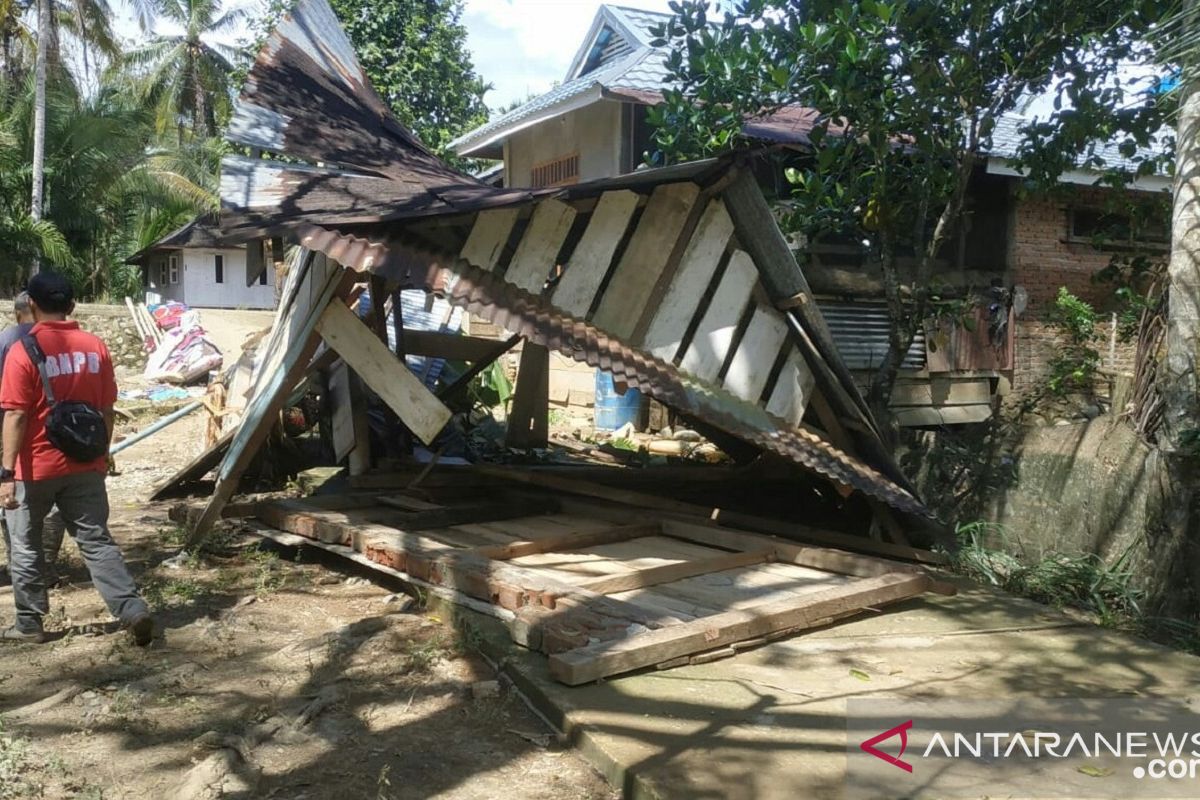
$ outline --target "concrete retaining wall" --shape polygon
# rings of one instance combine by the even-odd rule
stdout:
[[[140,370],[144,368],[146,360],[143,344],[127,308],[122,305],[78,304],[72,318],[80,323],[80,327],[102,338],[109,349],[115,365]],[[0,322],[6,327],[13,319],[12,300],[0,301]]]
[[[1035,427],[1016,427],[991,439],[972,484],[981,487],[969,514],[1000,525],[1000,532],[989,537],[989,546],[1007,550],[1031,562],[1051,552],[1073,555],[1092,553],[1112,564],[1124,557],[1136,585],[1147,593],[1147,609],[1200,607],[1192,586],[1188,543],[1175,539],[1164,523],[1161,488],[1163,461],[1159,452],[1139,440],[1129,426],[1105,416],[1086,422]],[[927,498],[935,488],[922,486]]]

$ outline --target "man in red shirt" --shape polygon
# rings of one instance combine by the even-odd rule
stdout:
[[[2,456],[0,460],[0,505],[6,509],[12,544],[10,567],[16,611],[16,624],[0,633],[0,641],[44,642],[43,619],[50,609],[45,582],[42,544],[43,522],[50,508],[56,503],[74,537],[96,587],[113,615],[130,629],[138,646],[148,645],[153,638],[154,622],[108,529],[109,506],[105,485],[106,457],[83,463],[69,458],[49,441],[45,427],[50,410],[39,370],[23,343],[9,349],[0,383],[0,405],[4,410]],[[85,402],[102,413],[111,440],[117,387],[110,357],[104,342],[65,319],[74,307],[72,286],[63,276],[43,271],[32,278],[27,289],[36,324],[30,332],[45,356],[45,368],[56,402]]]

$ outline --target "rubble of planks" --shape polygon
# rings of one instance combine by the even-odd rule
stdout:
[[[921,566],[865,556],[728,527],[709,521],[585,496],[581,493],[535,489],[511,481],[467,492],[451,487],[435,503],[394,489],[357,490],[335,495],[263,501],[244,505],[231,512],[256,518],[261,524],[420,583],[502,611],[515,642],[548,655],[551,676],[570,686],[640,669],[701,657],[735,653],[738,647],[798,633],[928,592],[953,593],[953,587],[935,579]]]

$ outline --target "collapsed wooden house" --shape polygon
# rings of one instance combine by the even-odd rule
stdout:
[[[227,157],[223,165],[221,230],[230,242],[244,242],[264,270],[263,241],[288,237],[300,245],[288,266],[278,315],[253,372],[239,426],[180,474],[192,477],[218,466],[216,489],[193,521],[193,543],[221,517],[295,387],[315,370],[326,370],[336,403],[335,448],[348,465],[353,492],[237,507],[234,513],[256,516],[277,537],[297,536],[479,605],[509,621],[516,640],[551,654],[552,673],[569,684],[784,635],[943,586],[918,567],[813,544],[929,562],[938,557],[909,545],[908,537],[928,530],[926,510],[895,464],[832,341],[804,278],[752,177],[734,158],[692,163],[578,185],[539,190],[495,189],[447,167],[397,122],[373,91],[325,0],[303,0],[270,36],[254,64],[227,136],[254,157]],[[452,413],[390,350],[381,313],[364,322],[349,307],[359,286],[370,286],[374,297],[420,288],[511,332],[508,342],[396,332],[397,347],[484,363],[524,341],[508,435],[516,447],[545,442],[547,352],[554,351],[603,370],[669,407],[735,456],[764,456],[809,477],[807,494],[782,483],[800,505],[818,496],[874,532],[820,529],[671,498],[679,490],[707,491],[737,478],[736,470],[665,475],[580,480],[554,472],[487,466],[409,474],[372,472],[358,381],[373,391],[422,442],[433,443]]]

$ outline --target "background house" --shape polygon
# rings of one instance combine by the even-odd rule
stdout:
[[[1092,238],[1099,229],[1119,222],[1108,207],[1111,191],[1093,186],[1100,173],[1082,168],[1064,175],[1055,197],[1033,197],[1021,192],[1021,174],[1012,166],[1024,117],[1012,116],[1002,119],[970,188],[968,221],[951,242],[935,274],[947,292],[976,293],[982,300],[973,332],[947,325],[945,331],[922,331],[907,354],[892,404],[899,423],[916,426],[977,422],[990,418],[1000,396],[1041,386],[1059,346],[1046,320],[1060,285],[1102,307],[1112,288],[1095,284],[1094,273],[1108,265],[1115,251],[1096,248]],[[452,145],[459,155],[503,159],[505,187],[547,187],[618,175],[638,168],[651,144],[646,108],[662,101],[667,49],[653,47],[650,28],[669,19],[668,15],[607,5],[600,8],[561,85],[458,138]],[[844,360],[865,383],[886,352],[888,323],[878,272],[854,243],[796,242],[796,250]],[[811,152],[812,111],[787,107],[776,114],[747,123],[744,134],[756,143],[776,145],[774,154],[762,159],[756,172],[767,196],[785,191],[780,164]],[[1167,225],[1140,241],[1123,243],[1123,251],[1165,249]],[[1165,176],[1141,177],[1134,187],[1149,198],[1170,188]],[[1115,347],[1103,353],[1104,367],[1127,368],[1132,349]],[[1129,161],[1112,146],[1100,144],[1098,153],[1111,165]],[[587,402],[577,376],[571,379],[571,403]],[[929,347],[925,334],[940,341],[941,347]]]
[[[138,252],[128,259],[128,263],[141,265],[146,304],[154,304],[174,300],[192,307],[263,309],[275,308],[277,291],[266,267],[247,269],[247,246],[231,246],[221,241],[208,218],[200,217]]]

